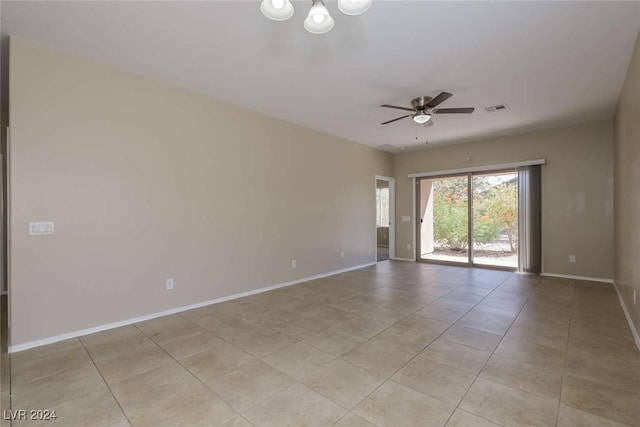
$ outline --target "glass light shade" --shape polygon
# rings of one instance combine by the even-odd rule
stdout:
[[[423,124],[429,121],[431,117],[430,115],[423,112],[421,112],[413,115],[413,120],[417,123]]]
[[[338,0],[338,7],[341,12],[347,15],[358,15],[363,13],[367,11],[371,7],[373,0]]]
[[[284,21],[290,18],[294,14],[294,10],[293,6],[289,0],[262,0],[260,7],[262,13],[268,18],[275,21]]]
[[[334,26],[334,21],[324,4],[321,0],[314,0],[308,15],[304,22],[304,28],[312,34],[323,34],[329,32]]]

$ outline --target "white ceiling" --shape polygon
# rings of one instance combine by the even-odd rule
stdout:
[[[18,35],[57,48],[113,64],[121,68],[210,95],[259,112],[373,146],[389,144],[399,147],[423,147],[426,139],[432,144],[450,143],[490,136],[579,123],[613,116],[633,47],[640,25],[640,2],[451,2],[374,0],[372,8],[362,16],[348,17],[338,11],[335,2],[326,2],[336,22],[333,32],[320,36],[307,33],[301,26],[311,1],[294,2],[296,13],[291,20],[281,23],[269,21],[259,11],[259,1],[201,2],[2,2],[2,34]],[[435,116],[435,125],[426,129],[408,119],[382,127],[378,123],[402,115],[400,111],[378,108],[383,103],[406,105],[417,95],[434,96],[445,89],[455,95],[440,107],[478,107],[472,115]],[[486,113],[482,107],[506,103],[510,109],[499,113]]]

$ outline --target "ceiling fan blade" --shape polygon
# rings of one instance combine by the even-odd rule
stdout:
[[[425,105],[429,108],[433,108],[440,104],[448,99],[454,95],[450,94],[452,93],[442,92],[434,98],[427,104]]]
[[[464,113],[462,114],[469,113],[473,113],[475,109],[476,108],[470,107],[466,108],[449,108],[437,109],[432,112],[435,114],[453,114]]]
[[[411,116],[413,115],[411,114],[403,116],[402,116],[395,119],[390,120],[382,123],[380,124],[383,125],[388,124]]]
[[[414,109],[406,107],[397,106],[385,104],[384,104],[379,107],[398,109],[400,110],[411,111],[415,111]]]

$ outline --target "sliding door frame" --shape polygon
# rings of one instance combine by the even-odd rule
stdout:
[[[416,220],[414,229],[415,249],[415,255],[416,261],[421,262],[446,265],[472,267],[471,247],[467,254],[467,262],[461,262],[441,260],[422,259],[421,236],[422,223],[421,210],[420,184],[424,180],[433,180],[449,178],[467,178],[467,195],[468,199],[467,214],[467,229],[469,230],[471,226],[471,217],[472,211],[470,199],[471,195],[471,191],[470,174],[466,173],[455,173],[450,174],[426,177],[416,177],[414,188],[415,201],[414,206],[415,210],[414,212]]]
[[[517,271],[518,269],[520,253],[518,249],[518,259],[515,267],[502,266],[489,264],[477,263],[473,261],[473,243],[474,245],[473,236],[473,217],[471,216],[469,217],[470,227],[469,231],[470,235],[470,242],[469,240],[471,255],[471,266],[474,267],[488,268],[497,270],[512,271]],[[512,172],[516,173],[516,177],[518,176],[518,172],[517,168],[511,167],[486,171],[469,172],[471,187],[471,196],[473,196],[473,177],[478,176],[496,174],[500,174],[506,172]],[[516,192],[517,199],[519,200],[519,189]],[[519,203],[516,203],[516,209],[519,210]],[[517,213],[516,216],[519,222],[519,216]],[[470,214],[473,215],[472,209]],[[470,203],[471,206],[473,203]]]
[[[496,174],[513,171],[517,173],[516,167],[508,165],[504,168],[471,170],[462,173],[455,171],[440,175],[424,174],[424,176],[418,176],[419,174],[412,176],[414,183],[414,212],[415,216],[414,227],[414,233],[415,260],[419,262],[435,264],[470,267],[477,267],[508,271],[517,271],[518,267],[511,267],[478,263],[474,262],[474,248],[473,193],[473,176]],[[422,221],[421,214],[420,183],[424,180],[434,180],[455,177],[467,177],[467,186],[468,210],[467,217],[468,245],[467,262],[462,262],[428,259],[422,258],[421,247],[421,235]]]

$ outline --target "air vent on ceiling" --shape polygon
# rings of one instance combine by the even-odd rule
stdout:
[[[506,104],[501,104],[493,106],[485,107],[485,111],[489,113],[497,112],[506,110],[508,108]]]
[[[396,147],[394,145],[388,144],[381,144],[383,145],[378,145],[377,148],[385,150],[395,149]]]

